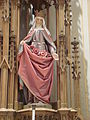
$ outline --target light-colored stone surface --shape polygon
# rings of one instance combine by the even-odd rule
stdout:
[[[90,102],[90,37],[88,29],[90,29],[89,26],[90,22],[88,18],[88,17],[90,13],[90,10],[89,12],[88,14],[88,8],[90,9],[90,2],[89,0],[72,0],[72,16],[73,14],[72,21],[72,30],[71,39],[73,40],[74,37],[76,37],[80,44],[80,50],[79,48],[80,54],[80,58],[81,70],[80,68],[81,72],[80,87],[80,97],[81,109],[81,113],[84,117],[85,120],[89,120],[88,115],[90,115],[88,112],[89,107],[90,109],[90,103],[88,107],[88,99]],[[73,107],[74,105],[74,98],[73,100]],[[87,85],[88,87],[88,92],[87,89]],[[87,2],[88,1],[88,4]]]
[[[12,109],[1,108],[0,111],[1,112],[16,112],[16,110]]]
[[[88,31],[89,43],[89,47],[90,45],[90,0],[87,0],[87,8],[88,12],[87,10],[88,16]],[[88,94],[89,98],[89,115],[90,113],[90,75],[89,73],[88,86],[88,90],[89,96]],[[89,54],[90,52],[90,46],[89,48]],[[90,65],[89,68],[90,69]],[[90,59],[89,58],[89,60],[90,60]],[[90,117],[89,118],[90,120]],[[89,71],[90,71],[90,70],[89,70]]]
[[[53,109],[47,108],[42,107],[44,108],[40,107],[39,107],[34,110],[38,111],[42,111],[43,113],[43,111],[52,112],[56,112],[58,111]],[[27,112],[32,111],[32,108],[29,108],[25,109],[19,110],[16,112]]]

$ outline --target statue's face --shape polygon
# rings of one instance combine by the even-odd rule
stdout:
[[[41,18],[37,17],[36,20],[36,26],[39,25],[37,26],[42,26],[43,24],[43,20]]]

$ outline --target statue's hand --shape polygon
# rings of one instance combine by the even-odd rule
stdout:
[[[22,45],[26,42],[23,40],[19,43]]]
[[[53,56],[54,60],[59,60],[58,54],[54,53],[52,53],[52,58]]]

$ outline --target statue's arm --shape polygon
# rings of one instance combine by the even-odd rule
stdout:
[[[56,53],[56,51],[52,46],[48,44],[48,47],[51,54]]]
[[[24,43],[29,44],[30,44],[30,43],[32,40],[34,34],[31,34],[33,35],[28,38],[29,39],[24,40],[24,39],[20,42],[19,47],[19,52],[18,53],[24,52],[23,51],[23,45]]]
[[[22,46],[24,43],[29,44],[31,42],[34,35],[34,30],[29,33],[27,35],[20,43]]]
[[[49,46],[49,50],[52,56],[55,60],[59,60],[58,54],[57,54],[55,49],[50,45]]]
[[[32,36],[26,40],[23,39],[20,43],[22,46],[25,42],[27,44],[31,43],[29,42],[33,40],[32,39],[33,36]]]
[[[27,39],[29,40],[22,40],[19,45],[19,53],[23,52],[23,47],[24,43],[29,44],[31,40],[32,39]]]

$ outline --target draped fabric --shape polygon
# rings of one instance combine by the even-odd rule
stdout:
[[[19,66],[19,68],[18,73],[21,78],[26,86],[33,95],[41,101],[44,102],[48,103],[50,98],[51,92],[53,81],[53,64],[54,60],[53,60],[52,56],[45,57],[43,56],[39,56],[30,50],[30,46],[25,43],[24,43],[23,47],[23,51],[22,52],[18,54]]]

